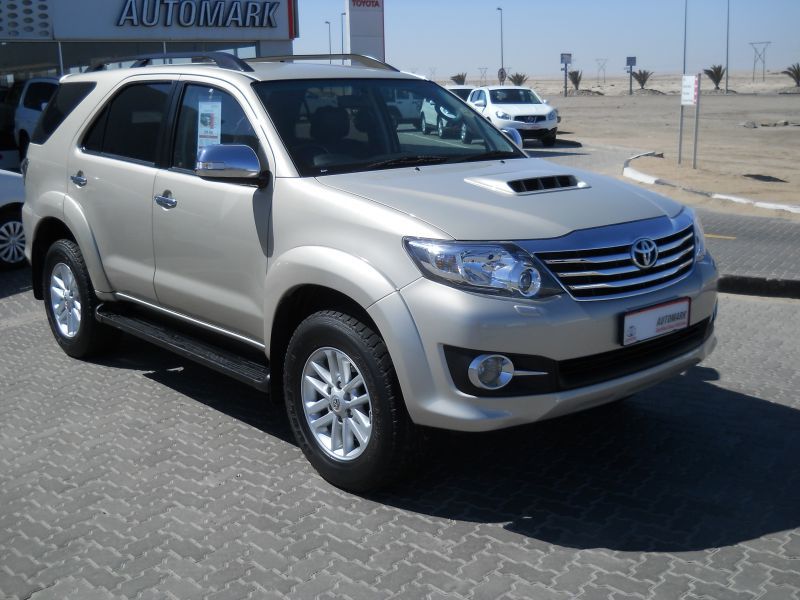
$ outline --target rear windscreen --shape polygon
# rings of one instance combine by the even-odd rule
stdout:
[[[38,124],[31,141],[35,144],[44,144],[67,117],[96,86],[95,82],[74,82],[61,84],[47,106]]]

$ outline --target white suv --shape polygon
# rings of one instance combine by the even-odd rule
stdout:
[[[515,86],[490,86],[474,89],[468,99],[469,104],[484,115],[499,129],[517,129],[523,140],[540,139],[545,147],[550,147],[555,144],[558,124],[558,111],[543,100],[531,88]]]
[[[334,485],[363,491],[387,482],[424,460],[422,426],[480,432],[546,419],[621,399],[694,366],[713,350],[717,274],[695,214],[674,201],[609,178],[530,158],[481,116],[445,89],[367,58],[352,57],[353,66],[305,63],[303,56],[245,60],[212,53],[212,64],[150,66],[144,58],[134,68],[66,76],[32,139],[26,171],[25,252],[32,265],[33,294],[42,301],[56,342],[71,356],[81,358],[101,351],[117,329],[147,340],[271,394],[285,405],[297,443],[317,470]],[[467,127],[474,143],[465,144],[423,135],[392,117],[392,100],[402,97],[432,98]]]
[[[21,217],[21,210],[24,200],[24,187],[21,175],[4,170],[0,170],[0,270],[21,266],[25,264],[24,248],[25,240]]]
[[[31,138],[44,108],[50,100],[58,87],[58,79],[52,78],[33,78],[14,85],[5,100],[6,110],[13,113],[13,130],[14,140],[19,150],[19,155],[21,160],[25,158]]]

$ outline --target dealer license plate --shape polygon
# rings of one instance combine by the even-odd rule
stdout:
[[[689,324],[690,312],[690,298],[681,299],[631,312],[625,314],[623,319],[622,344],[626,346],[687,328]]]

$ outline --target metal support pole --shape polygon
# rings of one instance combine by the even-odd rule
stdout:
[[[697,80],[697,98],[695,114],[694,133],[694,140],[693,155],[692,168],[697,169],[697,151],[698,143],[699,121],[700,110],[701,94],[701,78],[698,73]]]
[[[63,53],[62,44],[59,40],[58,44],[58,48],[59,68],[59,75],[60,77],[64,75],[64,66]]]
[[[730,0],[727,0],[727,8],[726,31],[726,54],[725,77],[725,94],[729,94],[729,51],[730,29]]]
[[[633,79],[632,74],[633,67],[628,67],[629,77],[629,95],[632,95],[633,91],[632,84]]]
[[[684,9],[684,23],[683,46],[683,57],[682,76],[686,74],[687,35],[688,13],[688,0],[685,0]],[[682,103],[680,109],[679,132],[678,155],[678,164],[680,165],[682,161],[683,130],[684,122],[684,107]]]
[[[568,93],[567,81],[568,77],[568,69],[569,65],[568,64],[564,64],[563,68],[564,72],[564,97],[567,97]]]
[[[500,13],[500,42],[501,64],[501,69],[505,69],[504,60],[504,44],[503,21],[503,10],[501,7],[497,7],[497,9]],[[504,81],[500,83],[504,86]]]

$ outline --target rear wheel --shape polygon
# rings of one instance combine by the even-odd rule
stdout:
[[[98,304],[84,260],[78,246],[70,240],[59,240],[50,247],[45,258],[42,286],[47,317],[54,337],[66,354],[75,358],[85,358],[106,348],[110,339],[110,330],[95,320],[94,313]]]
[[[13,213],[0,216],[0,269],[9,269],[22,266],[25,262],[24,250],[25,240],[24,232],[21,217],[18,212]]]
[[[369,326],[341,312],[323,311],[311,315],[300,324],[290,340],[285,359],[284,380],[285,400],[291,426],[297,442],[307,458],[322,477],[337,487],[356,492],[364,492],[384,485],[404,474],[413,452],[414,427],[406,412],[389,355],[383,340]]]

